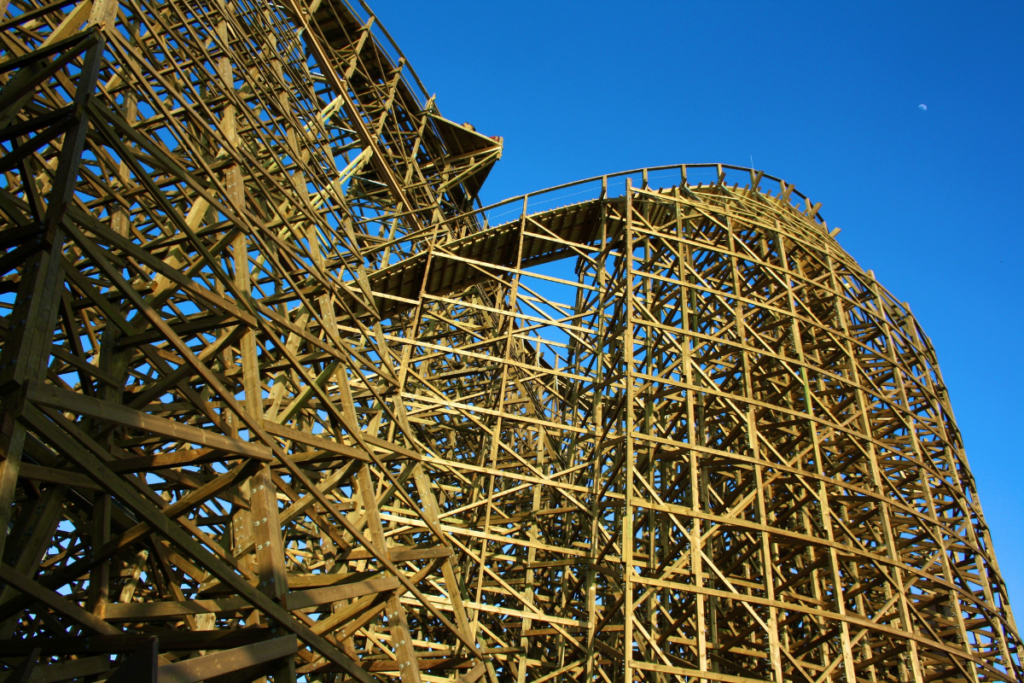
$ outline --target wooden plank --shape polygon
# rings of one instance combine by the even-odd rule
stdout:
[[[35,581],[20,574],[7,565],[0,563],[0,580],[24,593],[43,605],[87,628],[103,635],[112,635],[120,633],[121,631],[60,595],[41,586]]]
[[[297,652],[297,642],[295,636],[284,636],[254,644],[163,665],[157,669],[157,683],[198,683],[209,678],[240,670],[255,665],[291,656]]]
[[[87,477],[83,475],[69,471],[22,462],[18,476],[47,483],[58,484],[91,490],[100,490],[98,486]]]
[[[118,603],[107,605],[106,620],[113,622],[129,622],[174,619],[187,615],[213,614],[227,614],[253,609],[253,605],[243,598],[235,597],[177,602]],[[399,587],[398,581],[391,576],[307,590],[289,592],[281,600],[282,606],[291,611],[330,603],[335,601],[395,590]]]
[[[7,657],[20,656],[28,649],[39,648],[44,656],[66,654],[76,655],[127,654],[138,652],[151,646],[154,636],[146,634],[120,633],[113,635],[68,636],[55,636],[39,638],[0,640],[0,656]],[[158,638],[158,650],[165,652],[229,649],[266,641],[272,634],[268,628],[250,628],[241,630],[183,632],[164,632]]]
[[[386,576],[376,579],[370,579],[352,584],[345,584],[308,590],[291,592],[282,600],[282,604],[288,609],[293,611],[313,606],[323,605],[342,600],[347,600],[367,595],[397,590],[400,586],[399,581],[393,577]]]
[[[932,346],[911,312],[838,246],[816,204],[785,181],[754,170],[715,163],[643,169],[569,183],[479,209],[475,197],[502,143],[443,118],[374,13],[336,2],[270,4],[257,16],[212,3],[19,0],[0,44],[0,126],[14,146],[1,160],[2,291],[15,296],[0,335],[0,518],[0,557],[11,580],[0,596],[0,650],[16,661],[30,646],[48,654],[32,679],[154,677],[152,643],[141,673],[110,672],[111,654],[130,655],[154,631],[182,677],[221,683],[326,676],[477,681],[653,680],[849,682],[1021,683],[1021,644]],[[35,637],[72,624],[87,633],[123,625],[135,634]],[[262,640],[290,632],[287,655],[260,660]]]
[[[269,448],[255,444],[250,444],[242,441],[139,411],[113,405],[75,393],[40,384],[31,384],[26,391],[25,400],[42,405],[106,421],[126,427],[154,433],[182,441],[193,443],[262,461],[270,461],[272,456]]]
[[[78,432],[76,441],[60,430],[54,430],[53,422],[33,408],[26,408],[25,417],[44,432],[49,428],[46,438],[68,457],[75,461],[91,478],[127,504],[156,531],[162,534],[193,557],[225,584],[232,586],[237,593],[247,598],[256,607],[273,617],[313,646],[331,661],[349,670],[350,674],[362,681],[369,683],[364,673],[345,656],[304,626],[291,619],[287,612],[253,588],[215,555],[201,546],[191,535],[175,525],[152,503],[137,497],[127,483],[121,480],[98,458],[79,444],[89,438]],[[63,429],[73,428],[72,424],[64,423]]]

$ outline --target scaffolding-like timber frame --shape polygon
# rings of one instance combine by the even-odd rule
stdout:
[[[789,184],[754,170],[713,164],[665,167],[599,177],[480,208],[477,194],[503,145],[443,117],[373,13],[340,0],[162,0],[0,0],[0,524],[0,657],[7,681],[518,681],[760,681],[898,683],[1021,681],[1019,638],[933,348],[909,311],[841,249],[813,203]]]

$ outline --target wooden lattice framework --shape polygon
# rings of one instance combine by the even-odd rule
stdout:
[[[375,16],[342,0],[162,0],[0,0],[0,522],[0,657],[7,681],[534,681],[767,681],[897,683],[1020,681],[1019,639],[932,347],[909,311],[841,250],[813,203],[784,182],[753,170],[717,165],[677,166],[599,177],[480,208],[476,196],[502,144],[443,117]]]

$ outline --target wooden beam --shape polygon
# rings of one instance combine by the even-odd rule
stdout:
[[[290,656],[297,652],[297,642],[295,636],[284,636],[252,645],[244,646],[160,666],[157,670],[157,682],[162,683],[196,683],[220,675]]]

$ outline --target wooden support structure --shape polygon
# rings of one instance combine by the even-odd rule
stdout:
[[[345,0],[0,0],[0,522],[0,676],[3,680],[292,681],[684,681],[846,683],[1021,682],[1020,643],[934,350],[909,310],[842,250],[814,204],[788,183],[759,171],[715,164],[651,168],[584,180],[483,207],[476,197],[503,144],[444,118],[374,14]]]

